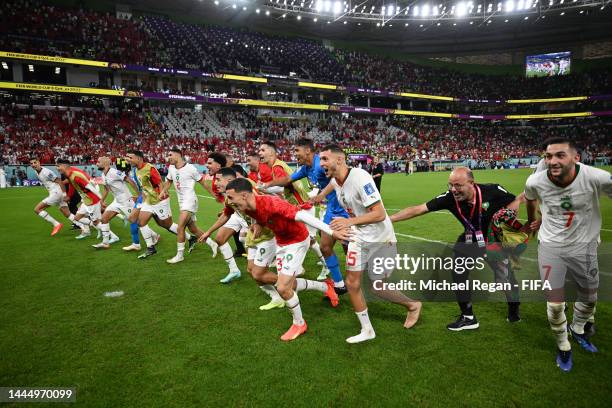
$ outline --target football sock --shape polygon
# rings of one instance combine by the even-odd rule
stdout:
[[[231,247],[227,242],[219,247],[219,249],[224,259],[228,265],[230,272],[236,271],[240,271],[233,256],[233,252]]]
[[[340,271],[339,263],[336,255],[334,254],[325,259],[325,263],[327,267],[330,271],[331,276],[334,282],[334,287],[344,287],[345,285],[342,275]]]
[[[298,296],[296,292],[294,292],[293,296],[288,300],[286,302],[287,307],[289,308],[292,314],[293,318],[293,324],[298,325],[302,325],[305,323],[303,319],[301,308]]]
[[[563,351],[569,351],[571,348],[568,338],[567,327],[567,322],[564,309],[565,309],[565,303],[555,303],[547,302],[547,312],[549,323],[557,342],[558,348]]]
[[[296,278],[296,293],[305,290],[315,290],[324,293],[327,291],[327,284],[324,282],[309,280],[301,278]]]
[[[55,227],[55,226],[59,225],[59,222],[56,220],[44,210],[40,212],[39,211],[38,215],[45,220],[50,223]]]
[[[99,226],[102,233],[103,242],[104,244],[108,244],[110,240],[111,234],[110,230],[110,226],[107,222],[106,224],[100,223]]]
[[[281,298],[276,289],[273,285],[267,284],[266,285],[262,285],[258,287],[265,293],[273,300],[277,300],[281,299]]]
[[[593,314],[595,307],[595,302],[580,302],[576,301],[574,304],[574,308],[573,319],[571,326],[572,330],[579,334],[584,334],[584,326],[588,320]]]
[[[154,231],[149,227],[145,225],[144,227],[140,227],[140,231],[145,242],[147,247],[152,247],[153,245],[153,237]]]
[[[362,328],[362,331],[373,331],[373,327],[371,324],[369,317],[367,307],[365,310],[360,312],[356,312],[356,314],[358,318]]]
[[[132,239],[132,243],[139,245],[140,244],[139,229],[138,224],[136,223],[131,223],[130,227],[130,231]]]
[[[315,239],[311,237],[311,242],[310,248],[316,255],[318,259],[322,264],[326,265],[325,259],[322,254],[319,243]]]
[[[185,248],[185,242],[177,242],[177,256],[182,257],[183,257]]]

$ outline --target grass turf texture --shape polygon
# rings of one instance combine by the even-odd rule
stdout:
[[[346,295],[335,310],[315,292],[303,292],[300,297],[309,332],[289,345],[278,340],[292,321],[286,309],[263,312],[257,308],[268,300],[245,272],[245,259],[238,260],[244,277],[228,286],[218,282],[228,271],[220,255],[212,260],[208,247],[202,245],[177,266],[164,263],[175,254],[175,237],[163,230],[157,256],[143,261],[120,250],[130,242],[129,230],[118,219],[111,224],[122,240],[106,252],[91,249],[94,239],[74,240],[76,233],[66,228],[56,237],[50,237],[51,226],[33,213],[33,206],[47,194],[42,188],[0,189],[0,263],[2,267],[0,290],[0,386],[57,386],[77,388],[77,406],[98,407],[151,406],[177,407],[196,406],[279,406],[284,404],[318,406],[400,405],[435,406],[608,406],[612,381],[612,346],[610,302],[597,305],[598,332],[594,339],[601,352],[590,356],[573,342],[575,368],[570,374],[563,373],[555,366],[555,344],[547,322],[545,304],[527,303],[521,309],[523,321],[513,326],[505,321],[505,303],[487,303],[474,306],[482,327],[474,332],[451,333],[444,328],[459,312],[455,303],[425,303],[420,323],[412,330],[403,330],[404,308],[379,302],[370,304],[370,315],[377,333],[376,340],[357,345],[347,345],[344,338],[358,333],[359,326]],[[445,190],[448,173],[384,176],[382,192],[387,209],[422,203]],[[452,216],[430,214],[395,226],[397,233],[453,242],[462,229]],[[518,195],[530,171],[475,171],[477,182],[497,182]],[[198,225],[208,228],[221,207],[215,201],[201,197]],[[612,202],[602,197],[603,228],[612,229]],[[311,252],[306,261],[307,276],[314,279],[320,270]],[[123,298],[105,298],[103,292],[124,290]],[[612,232],[603,231],[602,240],[612,242]],[[57,209],[50,209],[52,216],[62,219]],[[173,209],[177,216],[176,197],[172,196]],[[400,235],[399,241],[414,240]]]

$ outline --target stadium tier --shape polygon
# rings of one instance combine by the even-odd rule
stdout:
[[[34,1],[9,1],[0,12],[0,50],[24,53],[80,58],[115,63],[180,70],[197,70],[213,74],[233,73],[238,74],[274,74],[358,89],[381,89],[392,92],[416,93],[443,96],[460,100],[490,100],[538,99],[612,94],[611,72],[609,66],[587,72],[541,78],[527,78],[515,75],[488,75],[468,74],[441,68],[435,68],[358,52],[327,48],[319,41],[268,35],[247,30],[181,23],[165,17],[144,15],[127,21],[107,13],[50,6]],[[77,30],[74,22],[87,22]]]
[[[125,110],[117,112],[78,108],[60,110],[39,105],[34,109],[3,104],[0,108],[0,132],[3,136],[2,159],[6,164],[26,164],[31,156],[39,157],[42,163],[51,164],[61,157],[82,164],[94,164],[100,151],[111,156],[130,149],[142,150],[150,161],[163,164],[168,149],[174,146],[181,148],[193,163],[206,164],[208,153],[216,151],[229,152],[237,161],[245,163],[248,154],[256,151],[259,141],[275,140],[279,148],[279,158],[292,162],[296,161],[291,144],[303,137],[312,139],[320,146],[333,142],[354,150],[389,161],[461,161],[474,168],[495,166],[512,159],[523,160],[523,164],[531,164],[532,159],[539,156],[542,141],[550,137],[572,137],[582,147],[584,160],[590,163],[597,158],[606,158],[612,156],[612,125],[608,122],[589,120],[576,127],[566,123],[517,126],[495,123],[437,119],[386,119],[363,116],[347,118],[331,114],[316,114],[293,116],[270,112],[262,115],[256,110],[202,109],[163,107]]]

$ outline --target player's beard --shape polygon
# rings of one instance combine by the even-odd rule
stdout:
[[[548,173],[549,173],[550,178],[560,182],[564,181],[565,179],[570,173],[572,169],[575,165],[576,164],[572,162],[568,164],[560,166],[560,171],[559,175],[555,175],[551,173],[553,169],[549,167]]]

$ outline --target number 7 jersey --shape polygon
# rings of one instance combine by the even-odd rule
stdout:
[[[542,216],[542,223],[538,235],[538,241],[560,247],[566,247],[599,241],[599,236],[602,224],[599,201],[599,196],[603,193],[612,198],[612,180],[609,172],[582,164],[576,164],[577,175],[573,182],[566,187],[559,187],[550,180],[547,171],[542,171],[531,175],[527,180],[525,188],[525,195],[528,200],[538,200]]]

